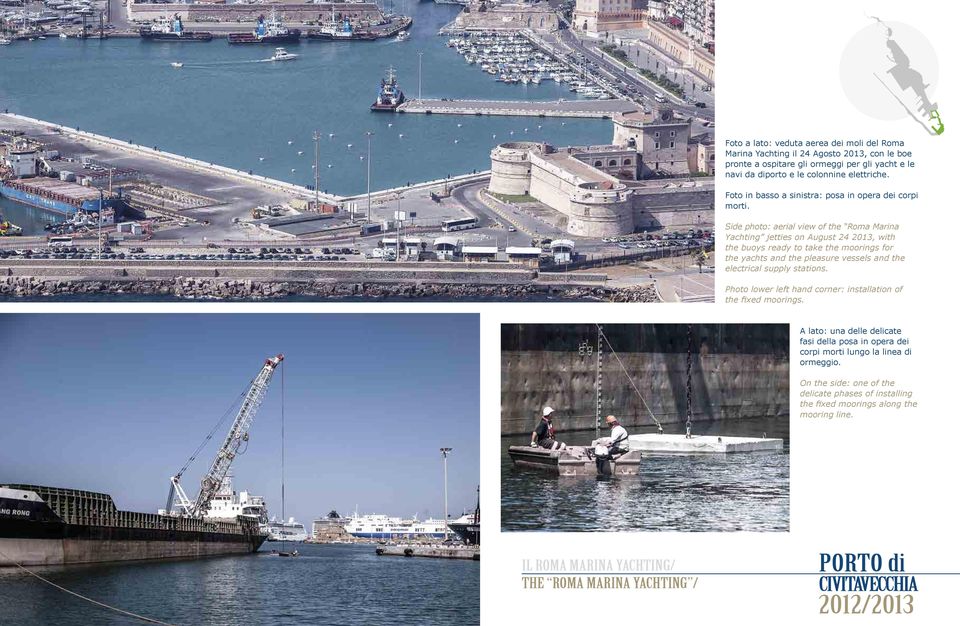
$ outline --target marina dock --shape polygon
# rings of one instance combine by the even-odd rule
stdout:
[[[637,110],[637,105],[632,102],[614,99],[606,100],[568,100],[546,101],[507,101],[485,100],[422,99],[408,101],[398,107],[398,112],[407,113],[462,115],[488,115],[542,117],[591,118],[607,119],[619,112],[628,112]]]
[[[480,561],[480,547],[469,545],[430,545],[408,544],[400,544],[398,545],[385,545],[376,547],[376,555],[383,556],[421,557],[472,560]]]

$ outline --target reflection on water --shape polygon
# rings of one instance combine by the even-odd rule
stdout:
[[[60,585],[106,603],[170,623],[215,625],[252,624],[451,624],[479,624],[479,563],[469,561],[375,556],[373,545],[298,545],[301,556],[291,560],[268,555],[270,544],[264,545],[266,553],[192,561],[39,568],[40,573]],[[0,570],[0,624],[47,625],[129,624],[138,622],[81,601],[22,573]]]
[[[606,531],[789,531],[789,417],[778,418],[697,423],[693,431],[698,434],[711,434],[779,437],[784,439],[784,454],[745,453],[725,455],[669,456],[644,455],[640,478],[561,478],[532,470],[513,467],[507,452],[509,445],[522,445],[530,440],[528,435],[502,438],[502,464],[501,515],[502,530]],[[594,432],[558,433],[559,440],[574,444],[590,444]],[[666,427],[667,432],[683,432],[681,427]],[[632,433],[653,431],[633,429]]]

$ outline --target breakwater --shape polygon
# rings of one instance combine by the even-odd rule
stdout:
[[[525,301],[657,302],[655,293],[650,288],[620,289],[605,287],[529,284],[454,284],[299,281],[285,281],[176,277],[143,280],[38,278],[33,276],[8,276],[0,279],[0,299],[46,299],[105,300],[148,298],[227,300],[271,300],[291,298],[313,300],[366,300],[501,301]]]

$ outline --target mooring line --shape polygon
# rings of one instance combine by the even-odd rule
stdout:
[[[176,625],[151,618],[118,608],[90,598],[59,585],[43,577],[27,568],[0,551],[0,555],[3,556],[17,567],[34,577],[62,591],[99,606],[116,612],[142,621],[148,623],[164,626],[176,626]]]

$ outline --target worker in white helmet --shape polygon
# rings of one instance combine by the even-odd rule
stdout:
[[[551,450],[561,450],[566,448],[566,444],[557,441],[555,435],[555,429],[552,422],[552,416],[554,409],[549,406],[544,406],[541,419],[537,427],[531,434],[531,447],[539,447]]]

